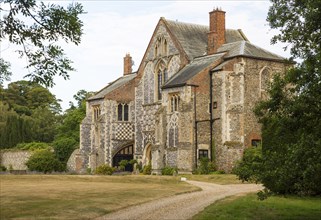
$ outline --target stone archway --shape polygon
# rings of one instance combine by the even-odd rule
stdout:
[[[127,160],[128,162],[133,159],[133,145],[129,145],[122,148],[114,155],[113,160],[112,166],[115,167],[120,166],[118,165],[121,160]],[[127,164],[129,165],[126,165],[125,170],[126,171],[132,172],[133,170],[133,166],[131,164]]]
[[[145,147],[143,155],[143,166],[150,164],[151,164],[152,160],[151,144],[149,144]]]

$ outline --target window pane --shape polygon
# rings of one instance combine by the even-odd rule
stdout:
[[[158,74],[158,100],[161,100],[162,96],[161,98],[162,93],[161,95],[162,78],[162,74],[160,71]]]
[[[168,76],[167,69],[165,69],[164,72],[164,83],[168,80]]]
[[[202,157],[208,158],[208,150],[199,150],[199,158],[204,158]]]
[[[118,121],[122,121],[122,104],[118,104]]]
[[[251,141],[251,145],[254,147],[256,147],[260,145],[261,144],[261,140],[259,139],[252,139]]]
[[[129,109],[128,104],[125,104],[124,107],[124,121],[128,121],[128,117],[129,113],[128,115],[129,110],[128,112]]]

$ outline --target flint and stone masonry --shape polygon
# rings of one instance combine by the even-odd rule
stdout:
[[[135,159],[143,166],[151,165],[153,173],[159,174],[165,166],[177,167],[179,173],[190,173],[196,169],[201,157],[208,157],[216,166],[218,170],[230,172],[248,147],[255,147],[261,140],[260,126],[253,113],[253,108],[258,101],[267,98],[267,89],[275,74],[283,74],[290,65],[286,63],[284,58],[252,44],[241,30],[232,30],[225,27],[225,11],[215,9],[209,13],[209,26],[173,21],[162,18],[158,22],[149,42],[144,56],[136,72],[132,72],[132,59],[129,53],[124,57],[124,75],[112,82],[87,100],[86,117],[81,124],[80,139],[80,149],[73,154],[74,164],[69,167],[77,172],[86,172],[87,168],[93,169],[103,164],[118,166],[120,161]],[[133,167],[127,166],[126,171],[132,171]]]

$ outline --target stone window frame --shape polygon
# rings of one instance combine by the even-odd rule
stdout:
[[[96,105],[94,105],[92,106],[93,112],[92,111],[93,116],[93,120],[96,121],[97,121],[100,115],[101,115],[101,111],[100,104]]]
[[[130,116],[129,105],[128,103],[118,103],[117,108],[117,121],[129,121]]]
[[[207,149],[199,149],[198,152],[198,158],[200,159],[204,157],[207,158],[209,158],[209,150]]]
[[[177,112],[179,111],[180,99],[181,101],[180,94],[178,93],[170,93],[168,99],[169,103],[168,107],[169,105],[169,112],[172,113]]]
[[[154,69],[155,75],[154,79],[155,85],[155,90],[154,95],[155,101],[161,101],[162,99],[162,91],[161,87],[165,84],[168,79],[168,74],[167,63],[164,59],[160,59],[157,64],[155,70]]]
[[[156,40],[154,48],[154,58],[162,57],[164,56],[168,56],[168,41],[164,35],[160,35],[156,37]]]
[[[259,84],[260,92],[260,96],[262,96],[262,92],[267,92],[268,89],[267,86],[268,83],[271,83],[272,79],[271,81],[271,76],[272,72],[271,68],[267,66],[265,66],[260,70],[259,77]],[[264,78],[265,78],[264,75],[268,75],[268,79],[266,80],[269,82],[263,82]]]

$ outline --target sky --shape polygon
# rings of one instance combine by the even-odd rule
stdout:
[[[128,52],[132,57],[134,62],[133,71],[137,70],[160,17],[164,17],[170,20],[176,20],[182,22],[193,23],[205,25],[209,25],[209,12],[218,7],[226,12],[226,28],[233,29],[241,29],[252,43],[286,58],[290,57],[289,51],[284,51],[285,44],[279,44],[271,45],[270,41],[273,35],[278,34],[277,30],[271,30],[266,19],[270,3],[268,0],[254,1],[232,1],[228,0],[222,1],[207,0],[201,1],[171,1],[167,0],[157,1],[150,1],[146,0],[138,1],[123,1],[125,0],[111,1],[104,0],[96,1],[91,0],[89,1],[79,1],[83,6],[87,13],[80,16],[84,24],[83,30],[84,34],[80,45],[76,46],[72,44],[61,43],[67,55],[73,62],[73,67],[77,70],[70,73],[70,80],[65,80],[55,76],[55,86],[49,90],[58,98],[62,100],[61,105],[65,111],[69,106],[69,101],[75,102],[72,97],[80,90],[83,89],[87,91],[98,91],[104,87],[110,82],[123,75],[123,58]],[[0,48],[0,56],[5,60],[11,62],[11,70],[13,74],[11,78],[11,82],[24,79],[22,78],[29,73],[28,69],[24,68],[27,64],[26,59],[18,59],[15,46],[3,41]],[[62,0],[64,1],[49,2],[54,4],[66,5],[75,1]]]

